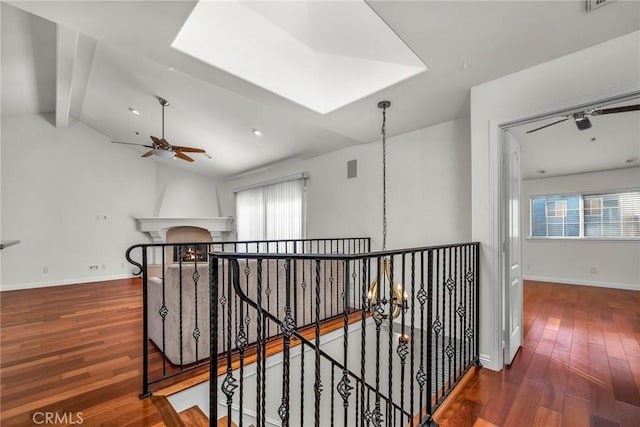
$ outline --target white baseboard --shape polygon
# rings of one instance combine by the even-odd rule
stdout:
[[[523,279],[526,280],[548,282],[587,286],[609,288],[627,290],[640,290],[640,284],[617,283],[613,282],[606,282],[591,280],[588,281],[579,279],[563,278],[549,277],[537,276],[523,275]]]
[[[0,285],[0,291],[5,291],[20,290],[38,288],[85,283],[101,282],[106,281],[124,279],[135,277],[130,274],[122,274],[118,275],[90,277],[72,279],[58,280],[44,282],[28,283],[24,283],[4,285],[5,284]]]

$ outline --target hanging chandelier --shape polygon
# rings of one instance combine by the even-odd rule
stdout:
[[[380,258],[380,264],[377,277],[370,284],[367,296],[368,305],[367,308],[372,314],[376,322],[381,322],[383,319],[396,318],[402,314],[402,312],[407,310],[407,296],[402,285],[393,280],[393,260],[389,257]],[[382,101],[378,103],[378,107],[382,109],[383,118],[381,130],[382,138],[382,151],[383,201],[382,252],[386,250],[387,221],[386,214],[386,110],[392,104],[388,101]]]

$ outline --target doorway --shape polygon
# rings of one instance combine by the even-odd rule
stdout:
[[[529,212],[529,196],[522,193],[522,182],[523,174],[531,174],[530,167],[519,163],[527,160],[528,153],[526,149],[521,153],[516,149],[521,145],[517,138],[524,128],[529,130],[543,128],[536,133],[562,125],[571,126],[576,133],[585,132],[584,123],[578,123],[577,117],[581,117],[582,112],[588,112],[597,109],[612,108],[617,105],[635,103],[630,101],[640,98],[640,91],[636,88],[626,92],[607,94],[595,98],[590,102],[577,105],[567,105],[552,109],[546,112],[499,123],[491,123],[490,134],[491,160],[496,171],[491,187],[495,195],[494,202],[497,223],[492,233],[492,240],[501,250],[501,255],[496,261],[496,279],[499,283],[496,289],[497,296],[502,303],[502,329],[497,331],[502,341],[501,366],[510,364],[517,353],[523,338],[523,295],[522,291],[523,277],[527,274],[530,263],[523,251],[523,242],[530,237],[530,227],[528,219],[524,221]],[[544,176],[548,171],[542,167],[538,167],[533,172]],[[577,171],[561,171],[557,174],[579,173]],[[594,126],[599,124],[592,118]]]

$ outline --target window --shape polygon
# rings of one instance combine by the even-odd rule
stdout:
[[[301,178],[241,190],[236,192],[236,222],[237,236],[239,241],[256,240],[271,240],[300,239],[304,237],[304,207],[305,179],[303,174]]]
[[[597,194],[583,194],[552,196],[536,196],[531,198],[531,237],[538,238],[636,238],[640,237],[640,190]]]

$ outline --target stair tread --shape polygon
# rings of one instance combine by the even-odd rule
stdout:
[[[180,412],[179,415],[181,419],[186,427],[205,427],[209,426],[209,420],[202,410],[197,406],[193,406],[189,408]]]
[[[228,418],[226,415],[218,420],[217,426],[220,427],[228,427]],[[231,422],[231,426],[233,427],[237,427],[235,423],[232,420]]]

